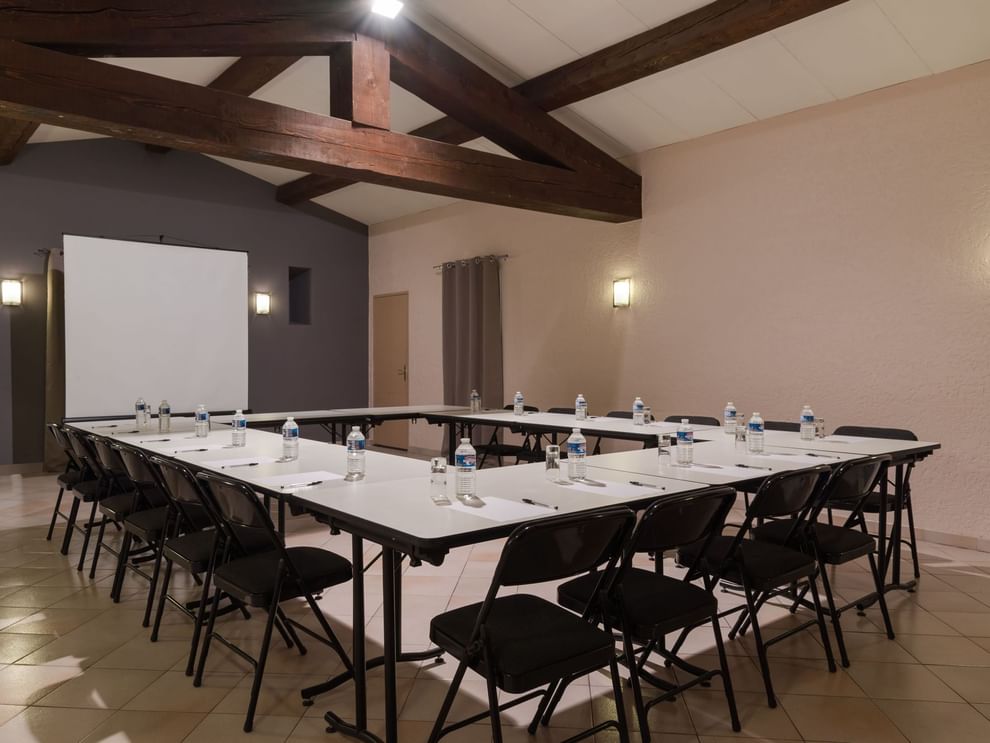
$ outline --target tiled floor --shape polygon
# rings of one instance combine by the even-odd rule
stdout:
[[[326,733],[321,714],[330,707],[346,716],[352,708],[351,688],[344,686],[304,709],[297,689],[321,680],[339,667],[327,651],[313,643],[305,657],[274,643],[254,733],[245,736],[240,730],[250,682],[246,664],[217,645],[211,653],[208,676],[200,689],[183,674],[191,625],[172,610],[156,644],[140,626],[146,585],[129,576],[123,602],[114,606],[108,597],[112,559],[102,560],[95,582],[74,570],[81,541],[76,535],[68,558],[57,553],[64,526],[60,522],[53,543],[44,539],[55,493],[53,477],[0,477],[0,741],[23,743],[222,741],[342,741]],[[877,609],[843,616],[852,667],[832,675],[826,671],[818,638],[809,631],[776,645],[770,653],[780,706],[768,709],[750,638],[727,643],[744,732],[732,734],[720,688],[691,690],[673,703],[654,706],[649,718],[654,740],[663,743],[717,743],[739,738],[769,741],[799,740],[842,743],[987,743],[990,739],[990,554],[926,544],[922,546],[924,573],[918,593],[890,595],[897,640],[885,639]],[[501,545],[485,544],[453,553],[442,566],[406,570],[403,624],[407,649],[425,648],[430,618],[445,609],[481,600]],[[401,740],[415,743],[426,738],[454,665],[400,668]],[[614,713],[614,700],[606,676],[598,675],[570,687],[553,726],[535,736],[542,743],[560,740]],[[331,537],[324,528],[302,518],[292,521],[290,543],[322,545],[350,556],[347,536]],[[328,591],[320,603],[347,644],[352,619],[349,585]],[[376,564],[367,579],[369,643],[378,645],[382,634],[380,570]],[[833,577],[837,591],[850,598],[867,591],[870,579],[862,567],[853,564]],[[484,684],[469,674],[453,713],[454,717],[483,709]],[[534,707],[529,703],[506,713],[506,741],[530,740],[523,727]],[[232,615],[223,619],[229,631],[251,645],[259,640],[262,622]],[[713,665],[711,634],[699,629],[685,645],[699,665]],[[480,723],[448,738],[452,741],[489,741],[488,726]],[[372,673],[370,716],[382,716],[381,670]],[[761,615],[766,623],[784,627],[794,620],[785,610],[768,606]],[[305,620],[306,606],[292,606],[291,613]],[[552,598],[553,586],[538,586],[537,592]],[[600,741],[618,740],[611,734],[599,736]],[[722,593],[727,606],[735,599]]]

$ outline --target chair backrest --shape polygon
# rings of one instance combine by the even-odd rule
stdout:
[[[800,423],[789,421],[773,421],[767,420],[764,424],[765,430],[771,430],[793,432],[800,432]]]
[[[852,508],[852,517],[857,516],[865,504],[867,497],[871,494],[885,474],[885,469],[892,459],[890,455],[882,455],[862,458],[845,462],[834,470],[825,487],[816,510],[809,520],[817,520],[818,513],[833,502],[841,502],[846,505],[855,504]]]
[[[569,514],[524,524],[516,528],[507,540],[494,574],[490,595],[494,594],[500,586],[518,586],[559,580],[594,570],[607,563],[614,565],[635,521],[634,513],[625,507],[614,507],[588,513]]]
[[[92,444],[87,436],[76,430],[71,428],[65,428],[64,432],[76,459],[79,462],[95,477],[104,477],[106,474]]]
[[[221,520],[191,471],[180,463],[157,456],[152,456],[148,458],[149,464],[157,471],[162,489],[186,518],[192,520],[192,513],[205,513],[214,526],[218,528],[222,526]]]
[[[848,425],[843,425],[835,429],[832,435],[840,435],[877,438],[897,440],[908,440],[917,441],[919,437],[910,430],[904,429],[881,427],[871,427]]]
[[[606,417],[618,418],[631,419],[633,418],[633,412],[626,410],[617,410],[608,412]]]
[[[574,415],[577,410],[573,407],[551,407],[546,411],[549,413],[559,414]]]
[[[670,423],[680,423],[682,419],[687,419],[691,425],[700,425],[721,426],[721,421],[717,418],[710,416],[673,415],[665,417],[664,421]]]
[[[110,444],[111,450],[120,458],[128,478],[140,494],[146,507],[161,507],[169,505],[169,498],[162,488],[158,475],[143,452],[118,442],[114,442]]]
[[[233,546],[237,547],[242,554],[256,553],[264,549],[284,551],[284,545],[276,530],[269,514],[262,505],[258,495],[245,484],[233,481],[211,473],[201,472],[196,477],[207,485],[206,492],[216,515],[223,521],[226,533]]]
[[[65,432],[59,424],[55,423],[49,423],[45,426],[56,443],[56,445],[60,447],[67,458],[70,468],[75,469],[83,469],[77,458],[70,442],[67,437]]]
[[[830,466],[825,465],[808,469],[782,472],[767,478],[759,488],[752,499],[746,515],[748,522],[754,519],[796,517],[809,510],[831,472]]]
[[[127,476],[126,468],[118,452],[113,449],[107,440],[99,436],[89,435],[87,438],[96,454],[103,471],[110,476]]]
[[[646,511],[637,525],[631,541],[632,548],[630,556],[634,553],[653,552],[659,555],[667,551],[706,540],[719,533],[736,499],[736,492],[733,488],[723,487],[707,491],[658,499]]]
[[[535,406],[523,404],[523,408],[525,412],[539,412],[539,408]],[[509,411],[514,410],[514,404],[506,404],[503,409]]]

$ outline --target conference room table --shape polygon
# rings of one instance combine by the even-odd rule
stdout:
[[[182,462],[194,469],[208,469],[249,485],[260,494],[314,514],[331,527],[351,535],[353,565],[353,673],[341,675],[320,686],[325,689],[353,680],[355,692],[355,719],[345,720],[331,710],[325,714],[329,726],[343,734],[368,740],[379,740],[368,729],[366,669],[384,665],[385,697],[385,742],[398,741],[397,663],[439,656],[439,650],[403,653],[401,630],[402,562],[441,564],[449,550],[507,536],[519,524],[561,514],[587,512],[619,504],[639,511],[664,495],[698,492],[725,484],[749,491],[774,472],[827,464],[834,466],[857,456],[889,453],[903,463],[918,461],[940,447],[937,443],[832,436],[805,443],[796,433],[767,432],[768,455],[747,455],[732,438],[716,428],[694,447],[695,467],[681,467],[671,463],[669,449],[647,449],[588,457],[587,478],[602,483],[599,487],[582,482],[563,485],[548,480],[543,463],[478,471],[477,491],[485,506],[471,509],[453,496],[453,476],[448,477],[447,490],[451,506],[433,504],[427,462],[372,451],[366,452],[366,478],[356,482],[345,481],[346,453],[345,447],[301,439],[299,459],[288,463],[273,462],[281,453],[281,437],[264,431],[249,431],[246,447],[230,448],[230,429],[219,428],[200,440],[184,434],[159,436],[154,430],[136,433],[124,423],[117,429],[102,421],[91,424],[69,424]],[[384,644],[382,657],[368,660],[365,647],[364,558],[365,540],[382,547]],[[522,503],[526,497],[541,505]]]
[[[594,436],[599,438],[641,442],[647,448],[658,447],[663,437],[669,438],[675,435],[679,424],[657,421],[641,425],[634,424],[632,419],[603,416],[590,416],[582,421],[572,414],[533,412],[516,415],[511,411],[497,410],[486,410],[473,413],[462,409],[458,411],[436,411],[423,414],[427,423],[447,427],[447,456],[451,463],[460,438],[469,437],[476,426],[485,426],[503,428],[521,434],[547,435],[553,444],[568,437],[574,428],[580,428],[584,436]],[[719,429],[708,425],[694,425],[696,439],[705,437],[707,431]]]
[[[374,407],[256,413],[244,414],[249,428],[270,428],[276,431],[280,430],[286,419],[291,415],[299,425],[319,425],[330,434],[332,443],[344,442],[350,426],[358,425],[365,435],[375,427],[389,421],[408,420],[414,423],[429,414],[438,414],[462,412],[467,410],[466,406],[434,404],[422,405],[382,406]],[[215,421],[222,424],[228,424],[234,419],[232,415],[214,416]]]

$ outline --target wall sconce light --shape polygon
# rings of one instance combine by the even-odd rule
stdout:
[[[23,297],[23,285],[21,280],[17,279],[4,279],[0,284],[0,299],[3,305],[12,306],[21,306]]]
[[[271,311],[271,293],[267,292],[259,292],[254,294],[255,304],[255,313],[258,315],[269,315]]]
[[[402,9],[404,4],[398,0],[374,0],[372,6],[372,12],[390,19],[394,19]]]
[[[631,303],[631,278],[622,278],[613,281],[613,307],[620,308],[630,307]]]

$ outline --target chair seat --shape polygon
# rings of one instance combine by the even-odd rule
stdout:
[[[75,498],[87,503],[90,503],[96,500],[100,500],[105,490],[100,480],[94,479],[92,480],[81,480],[72,485],[71,489]]]
[[[217,539],[217,532],[211,528],[168,539],[164,544],[163,553],[166,558],[195,573],[205,572],[208,568],[216,547]]]
[[[649,640],[708,619],[717,612],[717,601],[708,591],[697,585],[642,569],[631,569],[624,575],[620,589],[623,602],[622,612],[629,625],[628,630],[636,639]],[[584,611],[598,582],[600,573],[585,575],[562,584],[558,588],[558,603],[579,613]],[[609,617],[614,627],[623,628],[618,617]]]
[[[815,574],[817,569],[814,558],[792,549],[763,541],[745,540],[740,545],[741,559],[727,559],[735,538],[728,536],[719,536],[713,540],[699,567],[710,574],[720,573],[723,578],[740,586],[744,577],[751,588],[762,591],[769,590]],[[678,553],[678,564],[689,566],[694,564],[701,546],[696,544],[681,549]]]
[[[272,550],[264,553],[236,559],[218,568],[214,575],[217,586],[236,599],[251,606],[266,607],[271,604],[281,557],[280,552]],[[322,590],[346,582],[352,578],[352,565],[348,560],[330,551],[313,547],[291,547],[286,550],[294,567],[299,574],[303,585],[297,585],[294,581],[286,580],[279,599],[281,601]]]
[[[116,522],[120,522],[136,511],[138,506],[137,495],[134,491],[111,496],[101,499],[99,503],[99,510],[109,519]],[[76,490],[78,492],[83,484],[82,482]]]
[[[863,512],[868,513],[881,513],[881,496],[879,492],[872,492],[866,499],[863,506]],[[845,502],[843,501],[831,501],[828,506],[834,510],[845,511],[853,511],[858,506],[859,500]],[[889,492],[886,501],[886,511],[889,512],[895,511],[897,507],[897,500],[893,492]]]
[[[158,541],[164,532],[168,520],[170,508],[165,507],[137,510],[124,519],[124,529],[146,542]]]
[[[857,529],[819,523],[815,525],[815,534],[821,556],[824,562],[831,564],[842,564],[867,555],[875,549],[875,543],[873,537]],[[790,525],[787,520],[769,522],[753,529],[755,539],[776,544],[784,544],[790,531]]]
[[[523,693],[571,674],[582,674],[608,665],[615,652],[613,636],[559,606],[538,597],[525,594],[518,594],[496,598],[487,619],[488,639],[495,667],[494,678],[499,688],[511,693]],[[482,603],[477,603],[437,615],[431,622],[430,637],[435,644],[459,660],[465,660],[469,643]],[[481,653],[467,659],[469,666],[482,675],[489,675]]]
[[[79,470],[68,470],[59,475],[57,479],[60,488],[67,490],[73,490],[76,485],[85,481],[89,481],[96,482],[89,474]]]

